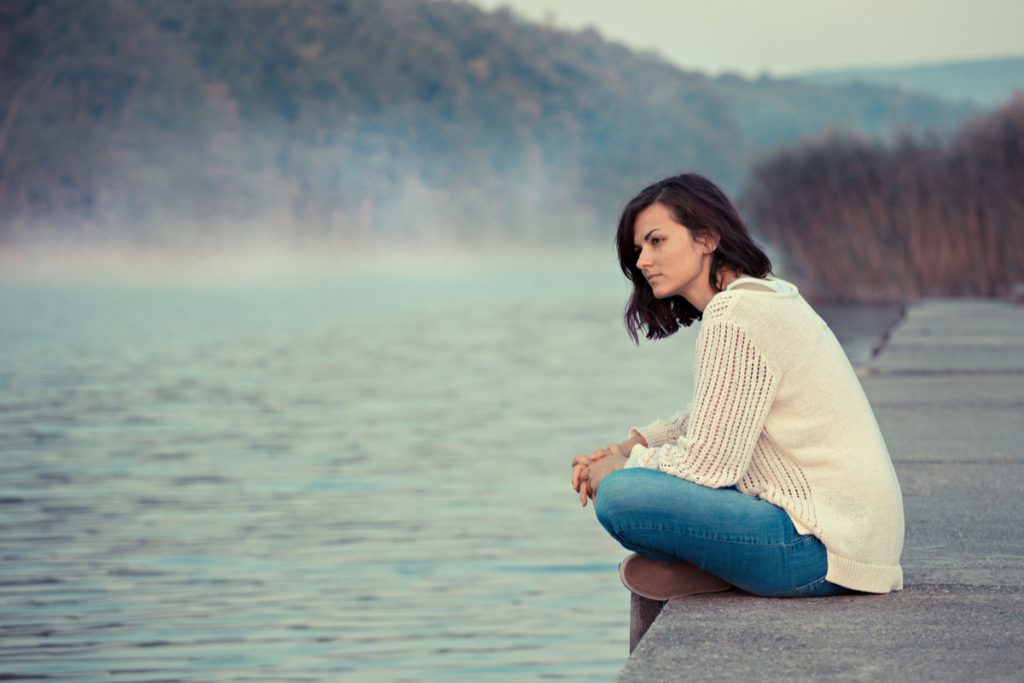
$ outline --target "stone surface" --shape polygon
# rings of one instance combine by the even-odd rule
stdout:
[[[836,680],[891,681],[1019,681],[1024,667],[1024,630],[1021,621],[1024,610],[1024,591],[1018,586],[966,586],[953,583],[941,585],[909,585],[903,592],[879,596],[852,596],[799,600],[760,599],[736,592],[671,601],[640,643],[621,674],[619,681],[811,681]]]
[[[972,462],[895,463],[903,494],[906,523],[906,540],[902,561],[905,585],[925,589],[926,585],[968,584],[980,587],[1014,586],[1024,588],[1024,538],[1019,523],[1024,517],[1024,498],[1020,494],[1024,481],[1024,462],[1007,463]]]
[[[879,350],[859,354],[863,383],[889,447],[903,490],[907,532],[904,554],[905,590],[894,594],[799,600],[760,599],[737,591],[670,601],[621,671],[620,681],[782,680],[1017,681],[1024,679],[1024,491],[1024,308],[1009,302],[982,300],[929,300],[912,305],[901,320],[874,345],[861,341],[857,348]]]
[[[1020,388],[1024,379],[1015,374],[992,374],[968,376],[947,373],[943,374],[912,376],[866,376],[861,378],[862,384],[874,408],[934,406],[946,406],[954,408],[973,407],[989,407],[1024,406]]]
[[[1019,405],[995,405],[973,408],[923,405],[874,408],[893,461],[912,460],[972,461],[979,460],[1024,460],[1024,409]]]

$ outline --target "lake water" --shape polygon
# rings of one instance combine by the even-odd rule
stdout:
[[[249,271],[138,267],[111,277],[85,272],[0,274],[0,679],[99,681],[593,681],[614,679],[628,653],[628,595],[617,579],[616,564],[625,554],[600,528],[569,487],[570,458],[623,437],[627,428],[685,408],[691,386],[693,330],[637,348],[626,338],[620,317],[627,290],[610,253],[561,259],[391,259],[381,255],[341,265]],[[890,311],[871,312],[848,338],[871,338]]]

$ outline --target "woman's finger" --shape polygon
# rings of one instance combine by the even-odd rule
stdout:
[[[581,473],[587,469],[589,465],[579,464],[574,466],[573,470],[572,479],[572,487],[578,492]]]
[[[584,465],[588,465],[592,462],[592,458],[589,456],[579,455],[574,458],[572,462],[572,466],[575,467],[582,464]]]
[[[589,469],[584,469],[580,474],[578,478],[578,483],[577,490],[581,497],[581,503],[585,508],[586,504],[587,492],[589,476]]]

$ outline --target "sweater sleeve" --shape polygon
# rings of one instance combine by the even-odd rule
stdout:
[[[640,435],[651,449],[669,442],[674,441],[685,435],[688,418],[688,412],[680,412],[670,420],[659,419],[644,427],[634,427],[629,430],[628,436],[632,437],[634,433]]]
[[[715,321],[702,326],[699,334],[695,362],[695,387],[685,433],[676,439],[653,447],[634,446],[625,466],[657,469],[708,487],[719,488],[736,484],[747,471],[757,442],[774,399],[780,376],[742,328],[731,322]]]

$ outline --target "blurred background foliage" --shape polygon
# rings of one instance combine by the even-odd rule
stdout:
[[[949,128],[963,119],[973,107],[880,87],[811,85],[794,80],[711,78],[605,41],[595,31],[569,32],[527,23],[506,10],[488,14],[468,4],[414,0],[269,0],[188,2],[160,0],[8,0],[0,5],[0,43],[3,87],[0,102],[0,240],[59,230],[89,239],[146,243],[207,241],[268,232],[291,239],[359,243],[376,237],[541,239],[555,223],[567,232],[602,234],[623,200],[642,183],[679,169],[698,169],[736,191],[752,158],[768,148],[837,126],[879,136],[912,123],[919,129]]]
[[[1019,94],[995,112],[971,120],[952,135],[921,137],[907,135],[889,145],[838,132],[776,152],[755,167],[743,198],[744,207],[761,234],[782,251],[809,289],[820,299],[857,302],[882,302],[922,296],[1007,296],[1024,277],[1024,95]]]

